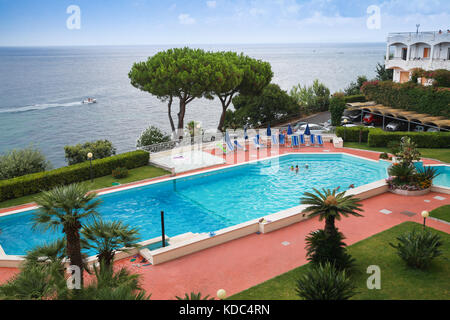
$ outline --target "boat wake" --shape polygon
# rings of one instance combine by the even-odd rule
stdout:
[[[39,110],[43,110],[51,108],[64,107],[68,107],[79,106],[83,105],[82,101],[75,101],[77,102],[63,103],[56,103],[42,104],[38,104],[27,106],[14,108],[0,109],[0,113],[15,113],[32,111]]]

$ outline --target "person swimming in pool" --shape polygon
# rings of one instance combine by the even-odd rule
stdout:
[[[290,171],[294,171],[294,166],[293,165],[290,167]]]
[[[353,184],[352,183],[349,187],[349,189],[351,189],[355,188],[355,185]]]
[[[299,170],[299,166],[297,165],[295,169],[295,170],[298,175]]]
[[[309,169],[309,165],[307,163],[305,166],[305,169]]]

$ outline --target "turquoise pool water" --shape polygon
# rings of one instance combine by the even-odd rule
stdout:
[[[450,166],[431,166],[436,169],[439,174],[435,179],[434,178],[433,184],[437,186],[441,186],[450,188]]]
[[[315,188],[335,188],[340,187],[341,191],[347,190],[350,185],[361,186],[387,177],[388,162],[375,162],[340,154],[303,155],[290,155],[225,169],[127,190],[101,196],[103,202],[98,211],[104,220],[120,220],[132,226],[139,228],[142,240],[150,239],[161,235],[160,210],[164,210],[166,234],[171,237],[188,232],[198,233],[214,231],[299,205],[302,194]],[[0,244],[6,253],[12,255],[22,255],[35,246],[55,239],[63,235],[50,231],[43,233],[32,230],[32,210],[18,214],[0,217]],[[298,174],[289,170],[292,165],[300,167]]]

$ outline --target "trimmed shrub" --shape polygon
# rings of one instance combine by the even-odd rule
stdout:
[[[442,116],[450,118],[450,90],[447,88],[435,88],[431,86],[423,86],[419,84],[409,82],[401,84],[390,81],[368,81],[362,86],[361,90],[369,100],[373,100],[380,104],[394,108],[401,109],[438,116]]]
[[[112,177],[117,179],[121,179],[127,177],[129,173],[127,168],[123,167],[121,167],[114,169],[112,172]]]
[[[366,95],[360,94],[355,94],[357,95],[352,95],[344,96],[344,99],[345,103],[365,102],[367,101],[367,100],[365,96]]]
[[[397,253],[400,257],[409,266],[420,269],[426,269],[431,263],[433,259],[443,254],[440,248],[443,244],[439,235],[433,233],[427,230],[418,231],[414,230],[412,232],[396,237],[399,242],[397,245],[390,243],[393,248],[397,249]]]
[[[51,169],[51,163],[47,161],[45,157],[40,150],[36,149],[32,146],[19,150],[13,150],[4,155],[0,156],[0,180],[4,179],[8,179],[34,173],[41,172],[46,170]]]
[[[382,147],[391,146],[395,142],[400,142],[402,137],[409,137],[412,141],[416,143],[418,148],[450,148],[450,132],[387,132],[380,129],[371,129],[368,138],[368,145],[371,147]],[[349,141],[354,141],[352,140],[346,140]]]
[[[332,263],[338,270],[346,270],[351,269],[354,265],[355,260],[347,252],[346,245],[343,241],[345,238],[343,234],[337,230],[333,235],[327,235],[324,230],[318,230],[310,233],[306,238],[307,259],[314,265],[318,265],[326,263]]]
[[[370,129],[366,127],[362,126],[359,126],[355,127],[337,127],[336,130],[336,134],[337,136],[342,138],[345,142],[359,142],[360,136],[361,133],[361,142],[367,142],[368,140],[368,136],[370,131],[376,129]]]
[[[331,98],[330,103],[329,110],[331,114],[331,125],[334,126],[340,126],[341,122],[342,116],[346,108],[346,106],[343,94],[339,94],[337,93]]]
[[[345,271],[340,271],[331,264],[327,262],[326,264],[315,266],[307,271],[297,282],[297,286],[296,291],[298,296],[307,300],[349,300],[355,293],[355,287],[350,278],[347,276]]]
[[[93,160],[106,158],[112,156],[116,154],[116,149],[110,141],[106,140],[100,140],[92,142],[87,142],[83,144],[78,144],[74,146],[65,146],[64,149],[65,153],[65,157],[69,165],[73,165],[79,163],[81,163],[88,160],[87,155],[89,152],[93,154]]]
[[[82,163],[53,170],[23,176],[7,180],[0,181],[0,201],[3,201],[41,192],[44,190],[49,190],[57,186],[70,184],[85,181],[90,179],[90,162],[84,162]],[[147,165],[149,161],[149,153],[142,151],[135,151],[106,158],[92,161],[92,169],[93,177],[100,177],[110,175],[113,169],[120,167],[131,169]]]

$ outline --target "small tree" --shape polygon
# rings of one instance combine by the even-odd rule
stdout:
[[[143,131],[140,137],[137,141],[137,147],[143,147],[165,142],[169,142],[171,139],[169,135],[168,135],[158,128],[154,126],[150,126],[150,127]]]
[[[347,88],[344,91],[346,95],[357,95],[361,93],[361,88],[365,82],[369,81],[368,80],[366,76],[358,76],[356,82],[351,82]]]
[[[330,90],[322,83],[320,83],[318,79],[315,79],[312,86],[303,86],[303,87],[299,84],[291,89],[289,95],[295,99],[297,103],[302,109],[307,114],[315,112],[320,112],[328,110],[329,106],[330,98]]]
[[[16,177],[39,172],[45,171],[51,169],[51,163],[47,161],[45,157],[40,150],[36,149],[32,146],[19,150],[14,150],[10,151],[4,155],[0,156],[0,180],[5,179],[10,179]]]
[[[107,267],[111,267],[113,262],[116,251],[120,249],[126,250],[128,249],[138,247],[137,243],[139,240],[139,233],[137,229],[128,226],[119,221],[107,222],[97,218],[93,223],[83,228],[81,234],[83,235],[82,244],[85,249],[96,249],[98,259]]]
[[[34,228],[42,228],[45,230],[62,230],[65,235],[66,243],[66,252],[71,264],[79,267],[81,271],[81,282],[83,278],[84,263],[81,248],[80,231],[83,221],[98,215],[96,210],[100,204],[100,200],[96,198],[96,193],[88,193],[87,186],[80,184],[74,184],[66,186],[58,187],[51,190],[43,192],[41,196],[35,200],[40,207],[39,211],[33,212]]]
[[[417,146],[415,142],[409,137],[402,137],[401,139],[400,146],[400,150],[396,155],[396,156],[400,161],[400,162],[406,166],[411,166],[413,163],[413,161],[418,161],[421,159],[421,155],[417,148]]]
[[[346,108],[346,104],[345,102],[344,95],[341,93],[335,93],[331,99],[330,104],[329,110],[331,114],[332,127],[333,126],[340,126],[341,122],[342,116]]]
[[[87,154],[92,152],[93,156],[93,160],[97,159],[101,159],[105,158],[110,157],[116,154],[116,149],[113,145],[109,140],[97,140],[99,141],[87,142],[82,144],[78,144],[74,146],[65,146],[64,148],[66,161],[71,165],[84,162],[88,160]]]
[[[376,75],[377,73],[376,80],[383,81],[393,80],[393,69],[386,69],[385,65],[383,64],[377,63],[376,70]]]

